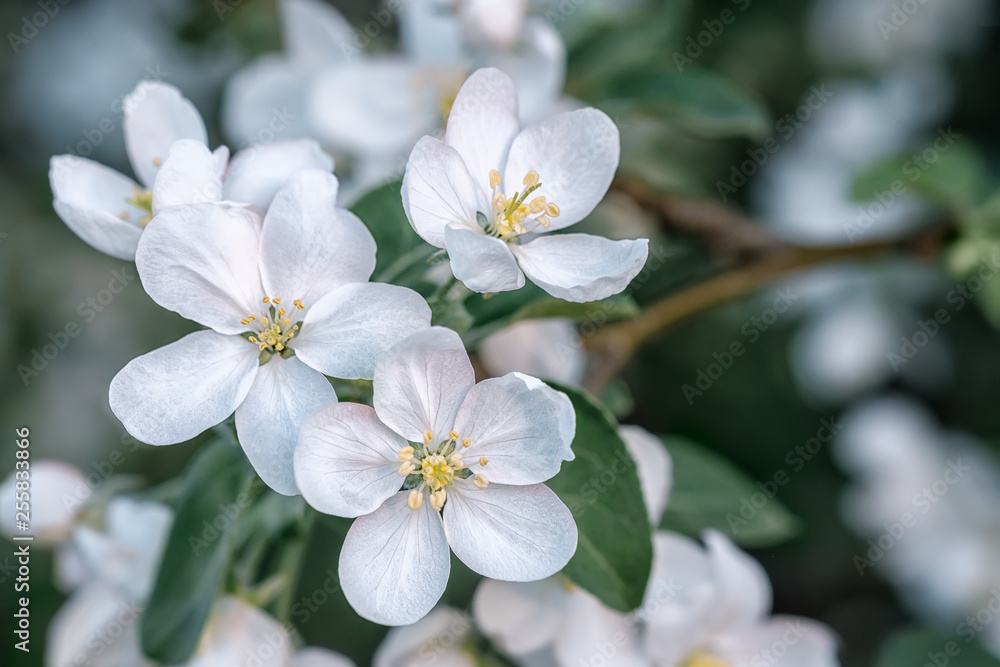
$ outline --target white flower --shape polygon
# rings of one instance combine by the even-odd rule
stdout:
[[[427,614],[444,592],[450,571],[449,548],[471,569],[490,578],[515,581],[538,580],[559,571],[576,551],[577,531],[572,515],[559,498],[542,483],[557,474],[563,460],[573,460],[571,445],[575,430],[575,414],[568,398],[536,379],[516,373],[475,384],[474,371],[461,340],[455,332],[438,327],[416,333],[387,351],[376,367],[374,378],[374,408],[356,404],[336,404],[321,409],[304,424],[295,455],[295,476],[306,502],[324,513],[358,518],[348,533],[340,557],[340,577],[347,599],[362,617],[388,625],[410,624]]]
[[[472,624],[468,616],[451,607],[440,606],[412,625],[392,629],[377,650],[372,661],[373,667],[411,667],[416,663],[441,665],[445,667],[475,667],[478,663],[466,647]]]
[[[525,275],[551,295],[573,302],[597,300],[621,292],[644,265],[648,250],[646,239],[614,241],[585,234],[550,235],[545,232],[561,230],[585,218],[601,200],[611,184],[619,159],[619,132],[609,117],[594,108],[563,113],[520,131],[513,85],[509,77],[496,69],[482,69],[473,74],[463,86],[452,107],[444,142],[428,136],[419,141],[410,156],[403,182],[403,204],[412,226],[424,240],[448,251],[454,275],[475,292],[510,291],[524,286]]]
[[[333,170],[333,161],[312,141],[277,142],[243,149],[229,163],[229,149],[222,145],[213,152],[208,149],[206,127],[196,108],[174,86],[154,81],[143,81],[125,100],[123,125],[128,156],[139,182],[94,161],[70,155],[52,157],[49,174],[56,214],[82,239],[98,250],[123,259],[133,260],[142,230],[160,210],[172,205],[227,200],[266,208],[279,188],[297,171],[310,168]]]
[[[658,526],[668,503],[673,480],[673,461],[662,440],[640,427],[632,425],[620,425],[619,434],[623,439],[630,454],[636,463],[636,469],[650,522],[654,527]]]
[[[262,479],[278,493],[297,494],[292,468],[292,454],[300,424],[318,407],[337,400],[325,375],[348,379],[371,378],[378,358],[389,345],[430,324],[430,309],[417,293],[401,287],[367,282],[375,266],[375,242],[366,228],[352,213],[336,207],[337,181],[330,173],[314,170],[298,172],[279,192],[263,220],[250,209],[208,203],[167,208],[149,224],[138,247],[136,263],[144,287],[155,302],[211,329],[194,333],[130,362],[111,382],[110,407],[133,436],[150,444],[163,445],[186,441],[236,412],[236,429],[245,452]]]
[[[194,654],[185,665],[189,667],[220,667],[224,665],[255,665],[259,667],[290,667],[293,653],[291,637],[285,627],[265,612],[234,597],[225,597],[216,601]]]
[[[2,527],[7,537],[19,535],[32,535],[36,544],[47,545],[57,544],[68,537],[76,522],[83,503],[79,499],[81,488],[86,490],[85,498],[89,491],[86,478],[82,472],[72,465],[57,460],[33,459],[25,470],[14,469],[0,485],[0,513],[2,517]],[[30,505],[29,520],[30,531],[20,531],[15,524],[16,501],[20,494],[26,494],[21,501]],[[22,482],[22,487],[18,490],[17,483]]]
[[[307,647],[296,652],[293,657],[290,667],[355,667],[355,663],[344,656],[329,650],[323,648],[313,647]]]
[[[679,664],[701,667],[743,667],[765,661],[779,667],[834,667],[838,666],[836,641],[828,628],[816,622],[796,617],[767,616],[771,603],[771,587],[763,568],[720,533],[708,530],[704,536],[706,548],[687,537],[661,531],[654,536],[654,565],[643,608],[646,623],[645,642],[647,655],[656,667],[674,667]]]
[[[484,365],[492,375],[501,375],[515,371],[573,386],[581,386],[585,375],[587,359],[583,344],[572,320],[558,318],[521,320],[485,338],[480,344],[479,355]]]

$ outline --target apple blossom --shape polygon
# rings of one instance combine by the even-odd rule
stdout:
[[[362,617],[388,625],[410,624],[427,614],[443,593],[450,571],[449,548],[473,571],[500,580],[527,581],[541,579],[562,569],[576,550],[577,528],[569,510],[543,482],[556,475],[563,461],[574,459],[571,445],[575,430],[575,414],[568,398],[534,378],[516,373],[475,383],[473,368],[460,338],[452,330],[436,327],[418,332],[389,349],[379,361],[374,374],[374,408],[357,404],[334,404],[321,409],[304,423],[295,455],[295,477],[306,501],[323,513],[357,518],[347,535],[340,557],[340,578],[347,599]]]
[[[497,69],[482,69],[473,74],[460,89],[449,118],[444,142],[428,135],[419,141],[410,156],[402,186],[403,205],[413,229],[430,244],[447,250],[455,277],[472,290],[485,293],[520,289],[526,276],[551,295],[574,302],[598,300],[622,291],[644,265],[648,250],[646,239],[614,241],[585,234],[547,234],[568,227],[586,217],[607,193],[619,161],[619,131],[607,115],[592,108],[564,112],[523,130],[519,129],[516,96],[511,78]]]
[[[475,658],[470,646],[472,622],[468,615],[448,606],[439,606],[414,624],[391,629],[373,656],[372,667],[412,667],[418,660],[425,665],[431,663],[447,667],[475,667],[479,664]]]
[[[297,170],[312,168],[332,170],[334,161],[312,141],[287,141],[249,147],[239,152],[229,162],[229,149],[222,145],[214,151],[209,150],[205,125],[196,108],[175,87],[156,81],[143,81],[125,98],[123,126],[128,157],[139,182],[94,161],[67,154],[51,158],[49,176],[54,197],[53,206],[60,218],[83,240],[104,253],[123,259],[133,260],[142,230],[156,213],[170,205],[227,200],[266,208],[279,187]]]
[[[337,180],[326,171],[300,171],[280,190],[263,220],[251,208],[210,204],[177,206],[164,210],[149,225],[140,241],[135,262],[144,287],[155,302],[207,327],[128,363],[110,384],[110,407],[133,436],[150,444],[163,445],[186,441],[236,412],[235,423],[241,445],[260,477],[275,490],[288,496],[297,493],[292,470],[292,453],[301,423],[316,409],[337,399],[325,375],[350,379],[371,378],[378,358],[393,343],[430,324],[430,308],[416,292],[397,286],[367,282],[375,266],[375,240],[354,214],[336,207]]]
[[[8,537],[23,533],[15,527],[15,505],[16,493],[30,489],[30,522],[31,534],[36,544],[54,545],[67,538],[76,524],[82,505],[78,497],[81,487],[89,494],[89,488],[85,474],[72,465],[57,460],[40,459],[31,462],[30,469],[22,471],[14,469],[0,485],[0,524]],[[21,489],[16,488],[18,482],[24,483]]]

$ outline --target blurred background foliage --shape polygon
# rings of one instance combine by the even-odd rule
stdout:
[[[896,253],[816,270],[803,281],[769,285],[731,303],[698,314],[648,341],[603,394],[622,420],[664,435],[677,463],[676,493],[663,525],[694,532],[739,509],[739,501],[783,470],[789,479],[747,528],[728,531],[763,563],[775,586],[775,612],[806,615],[830,624],[843,640],[845,667],[875,664],[883,650],[885,665],[918,664],[923,636],[891,636],[916,623],[878,572],[859,576],[852,558],[868,548],[843,522],[839,499],[847,480],[825,444],[807,460],[792,453],[840,415],[854,398],[904,392],[927,405],[944,426],[973,434],[996,449],[1000,433],[996,410],[1000,348],[992,321],[1000,321],[1000,297],[985,293],[979,308],[963,308],[904,373],[893,373],[884,357],[873,361],[888,370],[849,397],[816,399],[792,368],[796,336],[838,304],[820,284],[832,275],[852,294],[871,297],[910,334],[918,321],[932,317],[963,274],[962,243],[1000,244],[996,199],[998,140],[994,83],[1000,60],[996,29],[983,23],[975,33],[976,46],[943,56],[948,93],[932,88],[915,104],[933,106],[945,95],[951,100],[933,127],[953,127],[965,146],[936,168],[915,223],[932,226],[949,223],[950,263],[940,251],[921,257]],[[5,105],[0,126],[0,303],[1,419],[6,435],[21,424],[31,426],[33,456],[65,459],[101,476],[111,450],[128,452],[113,472],[131,474],[151,488],[180,474],[200,442],[163,449],[133,445],[107,408],[108,381],[129,359],[191,331],[191,324],[153,305],[134,280],[108,304],[92,305],[116,272],[135,277],[134,266],[101,255],[79,241],[53,213],[46,174],[48,157],[86,140],[95,146],[91,157],[127,172],[117,101],[154,67],[194,101],[207,120],[213,145],[224,141],[218,122],[222,84],[227,76],[257,55],[281,47],[274,5],[268,0],[150,0],[71,0],[19,50],[0,48],[0,87]],[[608,111],[623,132],[621,179],[665,196],[702,198],[719,207],[719,184],[771,135],[784,150],[802,137],[781,138],[780,120],[800,109],[812,86],[841,79],[876,86],[883,69],[817,57],[814,3],[794,0],[655,1],[630,12],[578,11],[555,23],[569,46],[567,94]],[[648,235],[668,259],[629,292],[630,308],[644,308],[725,270],[735,256],[716,252],[697,236],[658,220],[618,191],[583,225],[629,235]],[[339,592],[298,626],[309,643],[332,646],[365,664],[385,631],[356,617]],[[392,183],[355,206],[380,242],[380,272],[412,246]],[[348,522],[323,516],[307,549],[300,592],[320,589],[334,567]],[[904,156],[925,146],[929,134],[857,169],[856,196],[863,200],[898,178]],[[47,577],[52,558],[38,554],[33,562],[32,609],[36,639],[63,598]],[[766,223],[768,178],[764,167],[725,202]],[[479,324],[514,313],[535,295],[527,291],[469,302],[471,314]],[[72,321],[82,330],[46,367],[26,377],[17,369]],[[746,349],[703,394],[692,397],[684,392],[736,340]],[[679,72],[676,56],[726,10],[737,18]],[[0,5],[0,25],[14,33],[38,7],[32,0],[9,0]],[[446,601],[466,605],[476,577],[455,559]],[[751,323],[771,307],[781,286],[801,297],[766,330]],[[713,517],[684,516],[683,494],[700,492],[719,503]],[[334,3],[355,26],[367,22],[375,2],[338,0]],[[3,641],[2,664],[42,664],[40,651],[26,660]],[[394,49],[395,25],[388,26],[368,49]],[[9,619],[11,575],[3,574],[2,615]],[[993,659],[966,654],[958,664],[997,664]],[[731,463],[732,470],[704,462],[719,454]],[[6,473],[14,458],[3,456],[0,471]],[[107,117],[114,129],[97,130]]]

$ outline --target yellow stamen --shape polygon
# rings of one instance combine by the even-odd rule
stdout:
[[[488,463],[488,458],[486,457],[481,457],[479,460],[479,464],[482,466],[486,466]]]
[[[546,199],[543,197],[536,197],[530,202],[529,207],[529,212],[533,214],[539,213],[547,209]]]
[[[553,218],[560,216],[561,210],[559,206],[552,202],[548,202],[545,207],[545,211],[548,216]]]
[[[154,166],[159,167],[162,165],[162,159],[158,157],[156,157],[152,160]]]
[[[441,510],[445,502],[446,498],[446,492],[443,488],[430,494],[430,500],[432,507],[437,510]]]
[[[468,448],[471,444],[471,439],[467,437],[462,440],[462,446]]]
[[[398,456],[401,461],[411,461],[414,457],[414,449],[411,445],[403,448],[399,451]]]
[[[430,444],[430,443],[432,439],[432,435],[430,431],[429,430],[425,430],[423,434],[423,440],[425,445]]]
[[[249,325],[250,321],[248,318],[245,318],[241,320],[241,324],[245,326],[248,325]]]
[[[535,185],[539,182],[540,178],[539,174],[533,170],[527,173],[523,180],[523,184],[528,187],[531,187]]]
[[[500,184],[501,180],[501,176],[498,171],[494,169],[489,171],[489,181],[491,189],[495,190]]]
[[[423,498],[423,494],[415,489],[411,490],[407,500],[408,507],[412,510],[418,510],[422,506]]]
[[[415,472],[416,468],[412,462],[406,461],[399,466],[398,475],[401,477],[405,477]]]
[[[682,667],[729,667],[729,663],[704,652],[699,652],[692,655],[682,662]]]
[[[487,479],[483,474],[477,474],[473,477],[474,485],[481,490],[487,489],[489,483]]]
[[[449,432],[449,439],[452,441],[456,441],[460,438],[459,434],[455,431],[453,430]]]
[[[270,303],[270,297],[266,296],[264,296],[262,300],[264,304]]]

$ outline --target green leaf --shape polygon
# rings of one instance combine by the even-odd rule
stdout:
[[[771,130],[770,118],[762,103],[753,95],[719,73],[691,65],[682,72],[652,68],[638,69],[622,75],[610,92],[616,97],[632,100],[642,108],[647,108],[656,114],[663,114],[678,125],[692,133],[711,138],[725,138],[742,136],[762,140]]]
[[[351,211],[363,221],[373,235],[378,247],[375,279],[388,281],[398,276],[381,276],[391,268],[398,270],[399,276],[410,267],[401,265],[409,258],[413,267],[417,267],[422,271],[426,270],[426,259],[432,255],[435,249],[420,238],[413,230],[405,214],[401,198],[401,181],[394,181],[377,188],[366,194],[351,207]]]
[[[193,458],[184,475],[183,491],[175,507],[175,517],[148,605],[142,616],[140,629],[143,652],[152,659],[165,664],[184,663],[195,650],[223,579],[230,554],[232,540],[239,517],[252,500],[252,486],[263,489],[263,484],[252,485],[256,478],[240,448],[227,438],[206,446]]]
[[[986,166],[981,156],[972,148],[962,143],[956,143],[941,151],[931,146],[926,153],[885,158],[871,165],[856,175],[852,189],[852,198],[856,201],[879,201],[884,206],[891,206],[896,199],[907,194],[912,194],[961,214],[966,214],[983,199],[987,188]]]
[[[770,546],[787,540],[794,536],[800,528],[800,522],[771,492],[780,488],[776,482],[769,481],[764,490],[733,464],[716,453],[685,439],[667,436],[663,438],[674,464],[674,481],[669,502],[659,527],[698,537],[706,528],[713,528],[723,532],[742,545],[750,547]]]
[[[934,664],[951,667],[1000,667],[1000,660],[992,656],[977,644],[971,642],[966,638],[947,638],[936,633],[921,629],[913,628],[896,633],[887,643],[876,662],[876,667],[915,667]]]
[[[568,394],[576,412],[576,434],[573,444],[575,459],[564,463],[558,475],[546,483],[573,513],[579,531],[579,541],[576,553],[562,572],[565,576],[600,599],[605,605],[623,612],[634,610],[641,605],[652,564],[651,530],[635,464],[617,429],[617,424],[608,411],[581,391],[551,383],[553,387]]]

